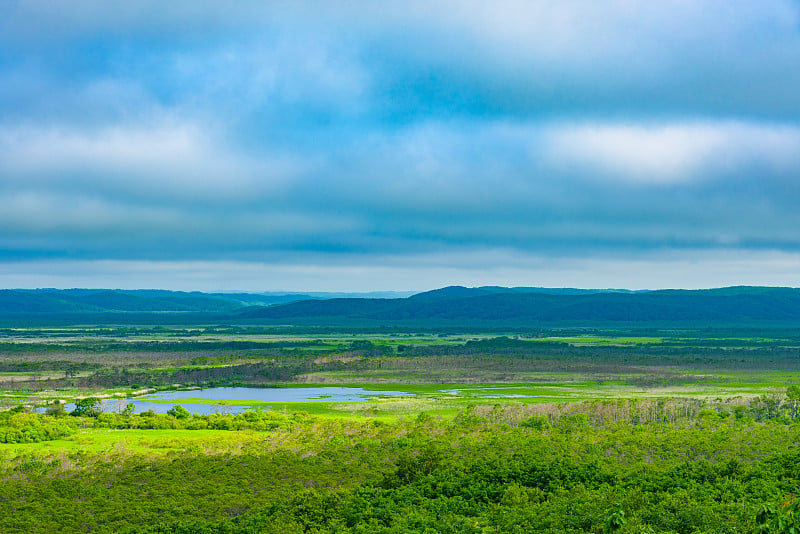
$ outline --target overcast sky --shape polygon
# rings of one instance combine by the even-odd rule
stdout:
[[[421,290],[452,284],[647,288],[746,285],[800,285],[800,2],[793,0],[706,0],[414,1],[142,1],[74,0],[67,2],[0,1],[0,287],[74,287],[326,291]]]

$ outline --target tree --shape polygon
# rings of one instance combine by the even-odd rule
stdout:
[[[777,419],[779,415],[781,406],[783,399],[783,394],[775,392],[762,395],[753,399],[750,403],[750,407],[753,414],[757,420],[761,421],[765,419]]]
[[[180,405],[176,405],[167,411],[167,415],[174,417],[178,419],[185,419],[191,416],[191,412],[190,412]]]
[[[58,400],[47,406],[46,413],[49,415],[57,416],[61,416],[65,415],[64,404]]]
[[[75,402],[75,408],[71,413],[71,415],[76,416],[97,417],[102,411],[102,400],[96,397],[88,397],[83,399],[82,399]]]
[[[794,420],[800,419],[800,386],[792,385],[787,388],[786,395],[786,402],[789,408],[791,418]]]

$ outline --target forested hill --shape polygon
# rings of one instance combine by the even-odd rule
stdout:
[[[105,289],[2,289],[0,293],[0,318],[14,323],[14,319],[31,320],[42,324],[50,320],[61,323],[73,320],[88,323],[122,322],[157,323],[166,321],[217,322],[237,318],[240,311],[255,306],[260,307],[297,301],[361,296],[357,294],[332,293],[209,293],[143,289],[133,290]],[[409,293],[389,293],[365,294],[372,298],[405,296]]]
[[[485,287],[479,288],[449,287],[400,299],[334,299],[323,301],[302,301],[268,307],[251,308],[242,312],[242,317],[287,323],[347,324],[360,322],[385,324],[400,323],[446,324],[477,321],[514,324],[527,323],[585,323],[697,322],[713,324],[724,323],[736,324],[769,322],[786,324],[800,321],[800,288],[735,287],[707,290],[667,290],[634,292],[621,290],[595,290]]]
[[[345,299],[333,294],[279,294],[179,292],[152,290],[0,290],[0,319],[57,317],[98,323],[128,321],[155,323],[183,318],[193,323],[228,323],[343,326],[429,326],[476,325],[595,324],[691,323],[695,325],[774,323],[784,325],[800,325],[800,288],[736,287],[705,290],[676,290],[636,291],[605,289],[466,287],[452,286],[401,298],[366,298],[352,295]]]
[[[298,297],[283,299],[276,297],[272,299],[262,296],[247,294],[212,294],[149,290],[136,290],[132,291],[79,289],[65,290],[0,290],[0,314],[53,313],[96,313],[119,312],[230,312],[252,304],[268,304],[298,299]]]

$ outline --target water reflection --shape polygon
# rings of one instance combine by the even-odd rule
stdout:
[[[241,401],[294,402],[368,402],[372,396],[403,396],[411,394],[398,391],[371,391],[355,387],[332,387],[272,388],[230,387],[222,387],[192,390],[163,391],[137,397],[105,399],[102,402],[102,411],[107,412],[118,412],[124,410],[129,403],[133,403],[135,414],[150,410],[156,413],[165,414],[174,404],[180,404],[193,414],[236,413],[254,409],[258,405],[248,405]],[[75,406],[71,403],[64,406],[67,412],[72,411]],[[210,401],[220,401],[211,403],[192,403],[199,399]],[[175,402],[152,402],[157,400]],[[236,405],[229,404],[236,400]]]

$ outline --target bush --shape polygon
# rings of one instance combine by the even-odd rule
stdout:
[[[521,422],[520,426],[527,428],[531,428],[537,430],[543,430],[550,427],[550,424],[545,416],[533,416]]]
[[[181,405],[176,405],[167,411],[167,415],[174,417],[177,419],[185,419],[190,418],[192,414]]]
[[[96,397],[89,397],[75,401],[75,408],[70,415],[88,417],[97,417],[102,411],[102,401]]]

